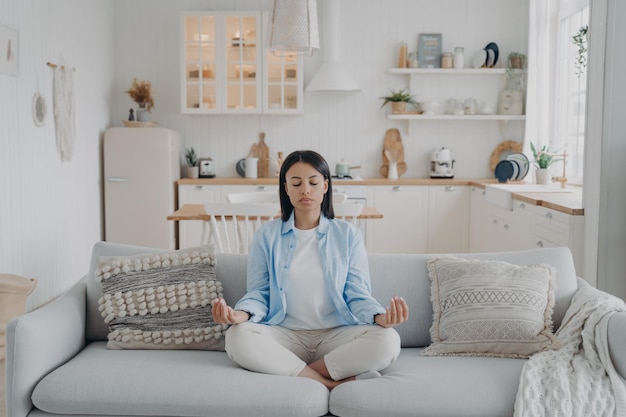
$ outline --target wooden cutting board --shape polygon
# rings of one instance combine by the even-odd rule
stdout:
[[[385,155],[385,150],[388,150],[397,163],[398,175],[401,176],[406,173],[407,167],[406,163],[404,161],[404,151],[401,136],[399,130],[395,128],[392,128],[387,130],[385,134],[382,152],[383,164],[380,168],[379,171],[382,176],[386,178],[388,174],[389,162],[390,162],[389,158]]]
[[[265,141],[265,133],[261,132],[259,136],[259,142],[253,145],[249,153],[254,157],[258,158],[258,177],[269,177],[269,149]]]

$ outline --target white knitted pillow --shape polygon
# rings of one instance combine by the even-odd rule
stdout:
[[[513,358],[524,358],[539,351],[559,348],[559,342],[552,332],[552,314],[555,301],[555,269],[549,265],[521,266],[498,261],[490,261],[449,258],[434,258],[427,263],[431,282],[431,298],[434,315],[430,331],[432,344],[422,352],[426,356],[449,355],[508,357]]]
[[[213,321],[211,310],[212,301],[222,296],[222,285],[215,277],[215,256],[210,246],[204,246],[184,250],[126,256],[115,256],[99,257],[95,278],[102,286],[102,295],[99,300],[99,309],[109,329],[107,349],[187,349],[224,350],[223,335],[226,329]]]

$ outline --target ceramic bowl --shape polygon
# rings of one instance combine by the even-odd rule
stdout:
[[[431,115],[435,114],[440,104],[439,102],[435,101],[429,101],[421,103],[421,107],[424,111],[424,114],[429,115]]]

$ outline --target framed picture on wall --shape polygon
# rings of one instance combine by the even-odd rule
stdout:
[[[14,76],[18,76],[18,54],[19,48],[18,31],[7,26],[0,24],[0,73]]]
[[[418,36],[418,59],[420,68],[441,68],[442,40],[442,34],[424,33],[420,33]]]

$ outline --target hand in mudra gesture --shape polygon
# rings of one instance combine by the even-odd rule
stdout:
[[[212,306],[212,314],[215,322],[219,324],[238,324],[246,321],[251,317],[247,312],[239,310],[235,310],[227,304],[223,298],[219,298]]]
[[[391,300],[390,305],[386,309],[386,314],[379,314],[375,316],[375,323],[385,328],[393,327],[404,322],[408,320],[409,314],[409,310],[408,306],[406,302],[402,297],[394,296]]]

